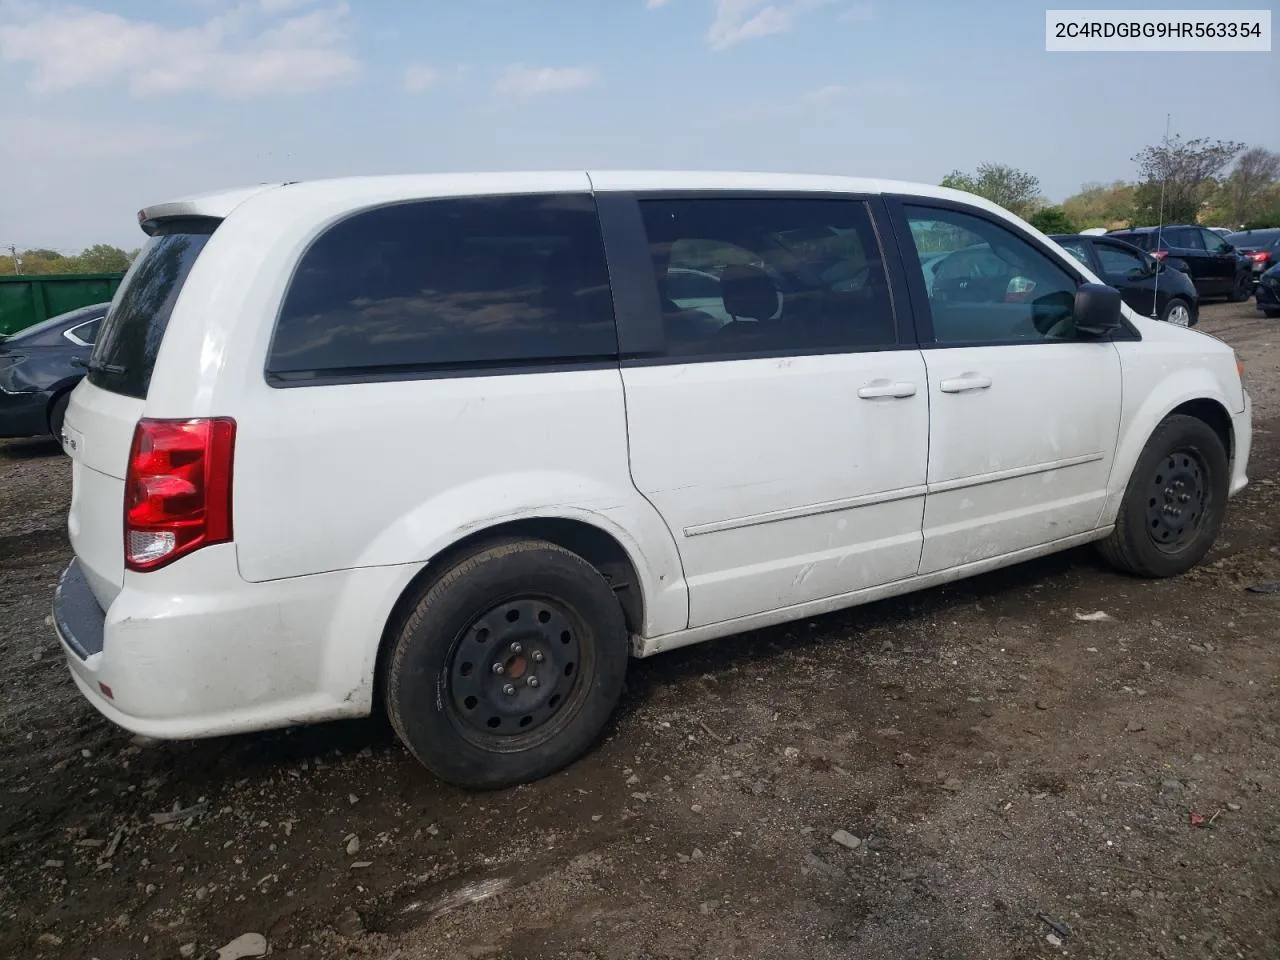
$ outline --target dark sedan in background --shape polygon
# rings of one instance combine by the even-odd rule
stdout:
[[[1179,326],[1194,326],[1198,320],[1199,296],[1195,285],[1187,274],[1131,245],[1108,235],[1056,235],[1051,238],[1111,286],[1119,290],[1124,302],[1141,316],[1154,317]]]
[[[1263,273],[1256,289],[1256,308],[1268,318],[1280,318],[1280,263]]]
[[[1185,265],[1201,297],[1224,297],[1231,302],[1241,302],[1248,299],[1253,287],[1253,263],[1218,233],[1197,225],[1167,225],[1163,227],[1142,227],[1110,232],[1104,236],[1123,240],[1162,260],[1177,260]]]
[[[100,325],[107,312],[108,303],[100,303],[59,315],[0,340],[0,437],[60,436],[69,393],[82,378]]]
[[[1235,247],[1237,251],[1252,262],[1252,269],[1255,282],[1265,273],[1273,267],[1280,265],[1280,228],[1264,228],[1236,232],[1228,235],[1225,239]]]

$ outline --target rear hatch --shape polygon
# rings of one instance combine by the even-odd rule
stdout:
[[[64,425],[64,447],[72,460],[73,490],[68,526],[71,543],[93,593],[105,611],[122,587],[124,572],[123,516],[126,473],[135,426],[143,413],[154,366],[173,308],[192,266],[220,221],[208,217],[159,222],[120,286],[95,343],[86,378],[72,394]]]

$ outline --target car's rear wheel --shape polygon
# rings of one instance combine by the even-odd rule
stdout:
[[[51,405],[48,419],[50,434],[56,439],[61,440],[66,413],[70,397],[70,393],[63,393],[56,398]]]
[[[1177,326],[1187,327],[1191,326],[1191,315],[1190,308],[1186,301],[1179,298],[1171,298],[1166,305],[1161,320]]]
[[[1204,421],[1185,415],[1173,415],[1164,420],[1152,434],[1131,475],[1112,534],[1098,545],[1104,557],[1114,566],[1132,574],[1149,577],[1167,577],[1181,574],[1196,565],[1207,554],[1218,534],[1224,517],[1229,481],[1229,460],[1221,438]]]
[[[628,635],[621,607],[604,577],[581,557],[546,541],[523,540],[490,545],[462,558],[425,589],[398,630],[388,664],[385,688],[386,709],[394,729],[416,758],[442,779],[467,788],[496,788],[531,781],[553,773],[580,756],[600,734],[621,693],[628,659]]]
[[[1251,274],[1245,274],[1237,278],[1235,285],[1229,297],[1229,302],[1242,302],[1248,300],[1252,292],[1252,279]]]

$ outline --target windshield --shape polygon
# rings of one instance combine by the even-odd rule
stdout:
[[[113,392],[141,399],[146,397],[156,357],[175,302],[192,267],[219,221],[191,220],[162,224],[146,244],[124,279],[98,335],[90,363],[89,380],[95,385]]]

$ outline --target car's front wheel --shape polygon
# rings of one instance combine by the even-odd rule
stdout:
[[[467,788],[495,788],[527,782],[553,773],[583,754],[600,733],[621,694],[628,658],[628,635],[621,606],[605,578],[581,557],[547,541],[521,540],[490,545],[460,559],[426,588],[395,635],[386,674],[385,699],[391,724],[413,755],[440,778]]]
[[[1112,533],[1098,545],[1104,557],[1116,568],[1139,576],[1166,577],[1182,574],[1200,562],[1215,541],[1224,518],[1229,481],[1229,459],[1221,438],[1204,421],[1184,414],[1167,417],[1154,431],[1133,469]]]
[[[1191,315],[1190,308],[1186,301],[1176,297],[1171,298],[1164,309],[1161,319],[1166,322],[1178,326],[1187,327],[1191,326]]]
[[[1247,273],[1237,278],[1235,285],[1229,297],[1229,302],[1243,302],[1249,299],[1252,292],[1252,275]]]

